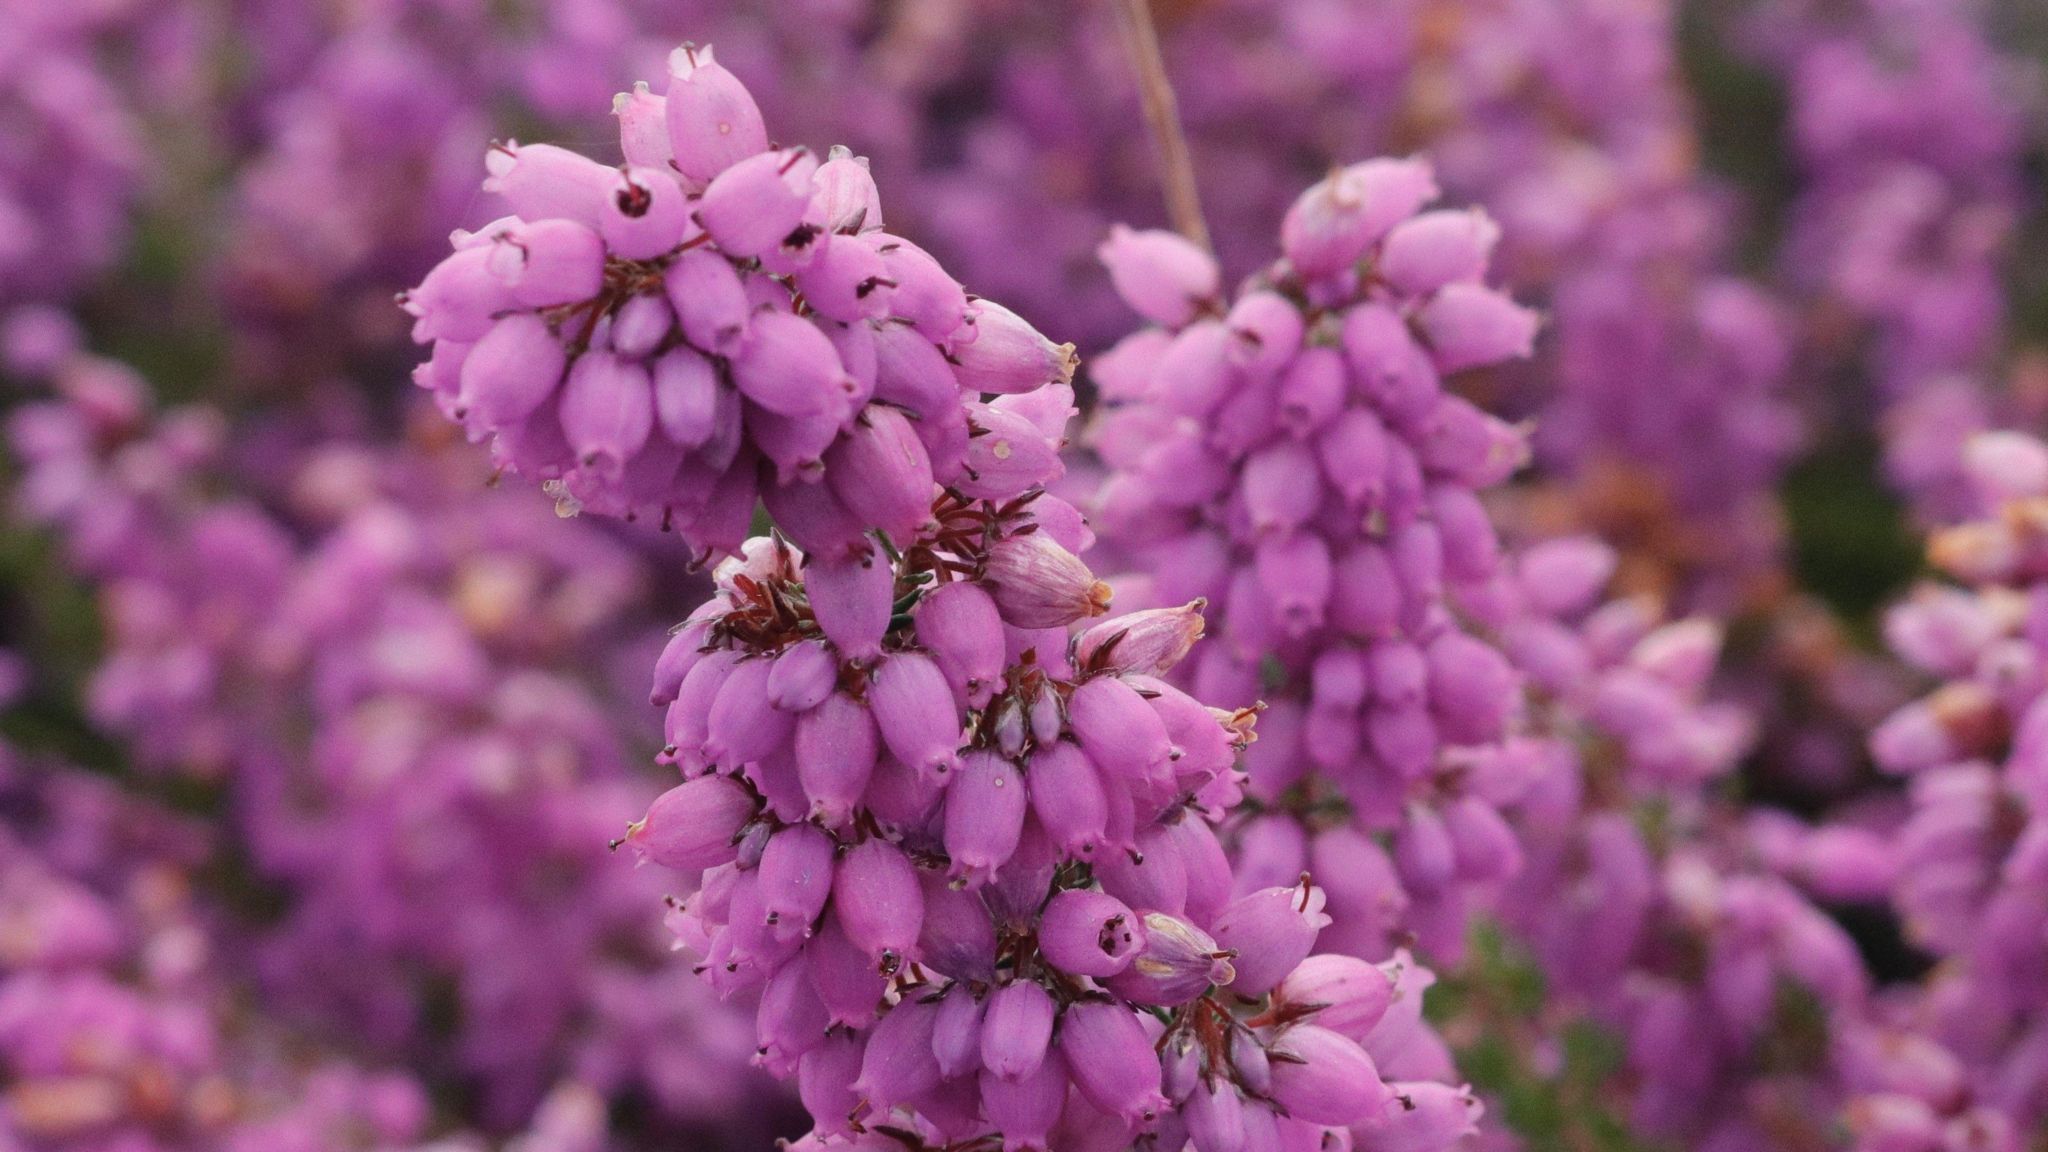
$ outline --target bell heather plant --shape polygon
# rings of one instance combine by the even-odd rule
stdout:
[[[1198,604],[1072,628],[1109,608],[1109,590],[1078,557],[1093,535],[1073,507],[1048,493],[1072,408],[1072,355],[993,303],[972,298],[909,242],[882,233],[880,200],[864,167],[841,151],[821,166],[800,149],[771,150],[752,98],[705,48],[683,47],[662,97],[640,88],[617,103],[630,164],[617,173],[558,149],[507,147],[492,158],[492,183],[522,217],[469,238],[406,302],[437,349],[421,380],[513,467],[554,475],[581,506],[632,513],[654,506],[717,566],[717,593],[678,630],[657,665],[652,700],[667,707],[665,755],[685,776],[620,841],[644,859],[699,875],[669,921],[703,976],[724,994],[759,993],[760,1063],[798,1081],[818,1147],[886,1141],[930,1147],[1272,1147],[1358,1127],[1442,1146],[1462,1132],[1477,1104],[1426,1081],[1450,1070],[1429,1057],[1413,980],[1396,1014],[1393,977],[1360,961],[1297,977],[1328,917],[1308,873],[1240,894],[1213,826],[1242,796],[1237,756],[1252,738],[1253,711],[1215,712],[1164,680],[1202,632]],[[655,430],[656,413],[708,393],[724,441],[674,466],[683,424]],[[778,531],[737,542],[758,490]],[[1413,1089],[1384,1085],[1370,1045],[1383,1063],[1416,1067]],[[626,481],[643,459],[662,477],[654,489]],[[1444,324],[1487,323],[1480,314],[1445,307]]]

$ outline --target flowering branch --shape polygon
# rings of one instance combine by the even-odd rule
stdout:
[[[1135,70],[1148,129],[1157,148],[1168,215],[1174,229],[1206,250],[1214,250],[1203,216],[1193,164],[1147,0],[1116,0],[1120,26]]]

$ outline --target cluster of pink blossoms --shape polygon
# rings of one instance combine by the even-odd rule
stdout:
[[[643,858],[701,876],[669,919],[708,981],[728,995],[758,991],[759,1062],[796,1082],[815,1124],[807,1144],[1096,1148],[1282,1149],[1367,1133],[1391,1147],[1442,1148],[1470,1129],[1478,1104],[1456,1087],[1442,1046],[1419,1020],[1421,977],[1340,956],[1312,957],[1325,898],[1304,873],[1241,895],[1212,826],[1242,798],[1237,756],[1251,739],[1251,712],[1216,712],[1163,680],[1202,633],[1199,607],[1167,608],[1070,630],[1108,607],[1109,590],[1078,557],[1092,535],[1073,507],[1047,493],[1072,409],[1071,356],[994,303],[971,299],[929,257],[881,232],[873,182],[843,153],[819,167],[801,150],[771,150],[746,91],[701,48],[674,57],[666,102],[640,89],[619,101],[628,152],[655,146],[667,168],[610,170],[560,150],[518,149],[493,160],[493,186],[531,216],[445,262],[408,301],[441,342],[422,377],[517,468],[556,476],[579,505],[626,513],[658,507],[700,549],[733,553],[717,570],[718,594],[681,627],[658,661],[652,699],[667,708],[665,755],[685,776],[623,838]],[[700,450],[679,465],[640,435],[619,451],[621,417],[703,387],[732,415],[718,467]],[[543,230],[603,254],[603,277],[541,311],[501,310],[516,285],[568,277]],[[728,512],[703,520],[737,482],[750,518],[757,489],[783,536],[727,541]],[[536,419],[582,447],[565,460],[525,453]],[[645,313],[652,370],[618,354],[619,333]],[[573,212],[593,186],[605,189],[597,230],[541,208]],[[556,398],[560,401],[505,424],[504,395]],[[488,325],[473,348],[448,348],[450,318]],[[639,223],[659,217],[685,230],[633,248]],[[663,478],[652,500],[627,481],[644,460]]]
[[[1526,458],[1523,431],[1491,417],[1446,385],[1456,376],[1528,354],[1537,318],[1483,281],[1498,228],[1480,211],[1421,210],[1437,194],[1429,167],[1419,160],[1372,160],[1340,171],[1302,195],[1282,225],[1283,258],[1226,302],[1213,260],[1171,233],[1116,231],[1101,252],[1126,300],[1157,325],[1126,339],[1093,366],[1107,406],[1089,437],[1110,471],[1094,503],[1098,526],[1137,577],[1121,581],[1126,599],[1166,604],[1201,598],[1218,608],[1220,638],[1197,657],[1187,681],[1205,698],[1240,703],[1266,698],[1265,739],[1251,758],[1252,790],[1261,805],[1299,820],[1313,843],[1269,820],[1253,826],[1284,868],[1355,878],[1356,892],[1332,893],[1333,910],[1363,955],[1384,955],[1401,931],[1418,931],[1433,954],[1456,952],[1470,891],[1503,878],[1513,865],[1512,837],[1496,808],[1512,798],[1447,760],[1444,750],[1497,740],[1516,702],[1516,678],[1505,658],[1462,628],[1448,606],[1448,590],[1485,583],[1497,570],[1499,543],[1478,492],[1507,478]],[[1391,861],[1365,832],[1396,831]]]
[[[666,94],[639,88],[616,101],[626,164],[616,169],[555,146],[506,144],[493,151],[487,184],[514,214],[455,239],[456,251],[404,298],[418,339],[434,346],[417,379],[509,469],[554,483],[569,505],[609,515],[654,517],[707,556],[738,548],[762,499],[783,529],[812,550],[846,549],[865,527],[904,537],[926,519],[934,482],[973,497],[1058,476],[1057,439],[1040,431],[1029,414],[977,398],[1028,393],[1070,378],[1074,357],[997,304],[972,298],[923,249],[884,231],[880,199],[864,162],[841,149],[822,160],[804,147],[773,148],[750,93],[703,48],[686,45],[672,55]]]
[[[666,960],[661,930],[645,913],[660,889],[609,858],[605,841],[657,792],[613,718],[623,700],[608,662],[654,650],[654,628],[633,610],[649,588],[644,561],[591,525],[564,526],[519,493],[491,491],[436,421],[430,442],[385,450],[349,440],[243,439],[249,460],[226,451],[223,419],[211,408],[154,409],[143,381],[116,363],[74,352],[52,366],[53,397],[15,412],[14,445],[27,465],[20,510],[55,529],[76,570],[99,582],[107,645],[84,696],[89,720],[122,743],[145,773],[195,787],[236,835],[247,882],[275,894],[279,907],[235,949],[236,978],[260,989],[275,1015],[311,1032],[343,1028],[362,1049],[468,1087],[479,1119],[503,1131],[519,1128],[550,1093],[642,1097],[655,1128],[764,1139],[787,1106],[745,1068],[751,1030]],[[214,487],[265,489],[271,501],[217,499]],[[750,1098],[758,1109],[729,1113],[732,1100]]]
[[[479,1152],[494,1145],[482,1134],[450,1131],[436,1120],[427,1088],[407,1074],[363,1066],[250,1010],[230,961],[237,940],[222,933],[222,909],[206,901],[198,881],[219,850],[202,823],[123,791],[105,779],[11,746],[0,746],[0,924],[6,927],[0,946],[0,1145],[26,1152],[279,1152]],[[605,1130],[600,1101],[588,1090],[558,1091],[504,1152],[599,1152]]]
[[[1890,832],[1899,852],[1892,894],[1910,940],[1943,960],[1925,996],[1920,1022],[1958,1054],[1975,1089],[2025,1124],[2048,1118],[2048,965],[2043,964],[2041,924],[2048,902],[2043,850],[2048,846],[2048,760],[2048,584],[2048,542],[2042,513],[2048,497],[2048,445],[2030,434],[1979,433],[1966,443],[1958,471],[1969,480],[1976,514],[1933,535],[1929,556],[1954,583],[1927,583],[1889,613],[1885,631],[1893,652],[1938,683],[1929,693],[1895,713],[1872,735],[1872,753],[1880,768],[1908,778],[1909,803]]]
[[[1964,442],[1974,433],[2013,422],[2023,413],[1996,381],[2010,325],[2004,281],[2016,257],[2028,148],[2024,112],[2038,79],[1990,37],[1967,7],[1868,0],[1829,6],[1802,0],[1752,14],[1753,53],[1784,77],[1791,105],[1788,128],[1804,185],[1790,211],[1783,275],[1814,311],[1816,369],[1865,357],[1884,441],[1887,477],[1922,517],[1936,524],[1972,508],[1969,480],[1959,469]]]
[[[1235,756],[1250,738],[1250,714],[1214,712],[1160,679],[1201,633],[1193,609],[1151,611],[1095,624],[1070,642],[1054,620],[1089,613],[1091,580],[1077,562],[1064,613],[988,591],[978,541],[1003,521],[966,516],[895,563],[877,553],[857,589],[824,580],[783,544],[760,539],[720,571],[720,594],[676,636],[654,690],[669,705],[671,754],[687,776],[625,838],[648,860],[705,873],[670,921],[707,979],[727,993],[761,988],[760,1062],[797,1080],[823,1147],[869,1132],[946,1148],[1000,1137],[1004,1149],[1122,1148],[1140,1136],[1162,1150],[1312,1146],[1331,1130],[1385,1131],[1389,1147],[1441,1147],[1468,1128],[1478,1106],[1445,1083],[1449,1063],[1419,1020],[1420,988],[1400,968],[1312,953],[1325,898],[1304,876],[1240,895],[1212,826],[1239,798]]]
[[[1738,812],[1718,794],[1751,744],[1752,717],[1708,695],[1721,647],[1721,627],[1703,617],[1668,622],[1644,597],[1601,600],[1618,560],[1607,546],[1578,537],[1521,549],[1491,587],[1466,602],[1529,679],[1528,709],[1517,734],[1492,754],[1529,782],[1516,815],[1526,862],[1494,909],[1514,948],[1527,951],[1547,985],[1541,1016],[1518,1042],[1532,1063],[1558,1041],[1557,1026],[1588,1018],[1620,1038],[1627,1087],[1605,1101],[1643,1135],[1716,1151],[1839,1141],[1862,1152],[2017,1148],[2012,1121],[1966,1083],[1961,1061],[1928,1033],[1912,999],[1873,986],[1854,944],[1826,907],[1879,901],[1898,870],[1881,834],[1850,822],[1813,826],[1769,808]]]

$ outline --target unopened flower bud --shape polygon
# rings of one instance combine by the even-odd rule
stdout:
[[[742,82],[715,61],[711,45],[685,45],[671,53],[668,63],[670,77],[664,110],[674,166],[686,176],[701,183],[708,182],[739,161],[767,150],[767,134],[761,112]]]
[[[1081,560],[1040,531],[1002,538],[989,551],[984,579],[1005,621],[1018,628],[1033,629],[1057,628],[1107,611],[1111,590]]]
[[[680,870],[711,868],[736,858],[735,842],[742,828],[757,814],[756,800],[740,785],[724,777],[708,776],[683,783],[656,798],[645,817],[630,828],[625,841],[642,859]]]
[[[1076,659],[1083,668],[1120,674],[1162,675],[1180,662],[1202,636],[1205,627],[1203,613],[1206,602],[1198,600],[1179,607],[1144,610],[1097,623],[1083,632],[1077,641]]]

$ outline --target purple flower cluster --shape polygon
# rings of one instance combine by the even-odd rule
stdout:
[[[1071,356],[992,303],[971,300],[927,257],[880,233],[874,186],[854,161],[772,152],[747,93],[699,48],[675,56],[665,105],[642,89],[619,103],[629,142],[644,123],[682,182],[704,182],[689,218],[717,248],[663,236],[645,293],[600,303],[589,324],[614,331],[643,300],[685,333],[664,355],[688,359],[743,412],[741,453],[761,451],[777,469],[765,497],[782,535],[725,545],[714,597],[681,626],[657,662],[652,700],[666,709],[664,754],[684,775],[622,839],[644,859],[700,876],[669,922],[707,980],[726,995],[758,994],[759,1062],[798,1083],[820,1147],[882,1139],[932,1146],[1000,1140],[1006,1148],[1122,1148],[1141,1136],[1159,1148],[1278,1148],[1356,1127],[1419,1147],[1444,1147],[1468,1128],[1478,1104],[1430,1078],[1451,1072],[1422,1039],[1416,981],[1396,1014],[1394,976],[1359,959],[1305,965],[1328,918],[1306,873],[1240,894],[1213,826],[1243,795],[1236,759],[1251,737],[1251,711],[1214,712],[1163,679],[1203,632],[1198,604],[1117,617],[1071,637],[1070,627],[1107,609],[1109,590],[1077,556],[1092,535],[1071,506],[1048,494],[1071,409]],[[568,369],[559,418],[573,440],[584,406],[616,412],[647,393],[648,379],[584,359]],[[509,196],[576,194],[574,176],[630,180],[569,154],[522,149],[493,176]],[[497,327],[465,357],[453,407],[479,404],[529,379],[529,358],[486,355]],[[776,410],[803,401],[823,443],[787,460]],[[1187,319],[1214,287],[1154,282],[1146,266],[1131,280]],[[834,290],[830,273],[847,247],[884,295]],[[722,483],[684,465],[667,499],[691,499]],[[1448,291],[1441,322],[1485,325],[1490,298],[1460,307]],[[1127,240],[1200,277],[1205,261],[1134,235]],[[1413,1086],[1384,1084],[1375,1058],[1421,1072]],[[1344,244],[1342,220],[1308,219],[1326,248]],[[533,312],[496,319],[556,340]]]
[[[2041,584],[2044,552],[2038,525],[2042,500],[2048,497],[2048,445],[2033,435],[1993,431],[1967,440],[1957,471],[1967,479],[1975,515],[1937,533],[1929,543],[1932,561],[1957,583],[1928,583],[1888,614],[1885,634],[1894,653],[1939,684],[1894,714],[1871,734],[1872,754],[1881,768],[1909,779],[1908,808],[1891,837],[1897,856],[1893,895],[1910,939],[1944,961],[1921,1007],[1930,1032],[1953,1047],[1980,1092],[2025,1125],[2048,1117],[2048,969],[2042,965],[2040,923],[2048,911],[2048,888],[2040,862],[2044,835],[2043,720],[2048,714],[2048,589]]]
[[[1443,1147],[1469,1127],[1478,1105],[1434,1080],[1451,1073],[1418,1018],[1423,981],[1343,956],[1309,956],[1327,917],[1322,892],[1303,877],[1244,892],[1211,826],[1241,795],[1235,757],[1251,737],[1251,713],[1214,712],[1159,678],[1189,651],[1202,626],[1193,608],[1137,613],[1096,624],[1069,641],[1062,625],[1092,613],[1096,584],[1078,560],[1048,541],[1036,563],[1063,597],[1005,595],[1006,552],[1019,540],[1000,517],[959,515],[894,562],[879,552],[843,571],[764,538],[719,570],[719,593],[678,632],[657,670],[654,699],[668,706],[669,753],[685,775],[624,838],[646,860],[703,874],[669,919],[706,979],[727,994],[760,989],[759,1062],[798,1081],[820,1147],[861,1142],[863,1132],[938,1147],[1000,1136],[1005,1149],[1122,1148],[1141,1132],[1158,1148],[1283,1148],[1331,1129],[1385,1130],[1392,1147]]]
[[[1845,5],[1785,4],[1756,16],[1755,52],[1786,77],[1791,102],[1790,131],[1804,186],[1792,208],[1784,258],[1787,277],[1815,311],[1820,336],[1810,341],[1822,364],[1867,356],[1871,392],[1881,409],[1889,478],[1922,515],[1939,520],[1968,507],[1967,480],[1956,470],[1965,438],[2011,419],[1994,386],[2008,326],[2003,279],[2013,255],[2027,144],[2022,109],[2029,95],[2020,65],[2000,51],[1967,6],[1863,1]]]
[[[1352,951],[1384,957],[1401,930],[1420,931],[1433,954],[1456,951],[1468,888],[1499,880],[1513,866],[1512,838],[1485,789],[1470,789],[1442,750],[1496,740],[1515,705],[1516,678],[1503,656],[1465,631],[1447,607],[1447,590],[1482,584],[1495,574],[1499,545],[1478,493],[1508,477],[1526,458],[1523,432],[1488,415],[1454,391],[1456,376],[1528,354],[1537,318],[1483,281],[1498,228],[1480,211],[1422,209],[1437,193],[1429,166],[1417,160],[1373,160],[1341,170],[1301,195],[1282,226],[1283,259],[1225,301],[1214,261],[1171,233],[1116,231],[1101,254],[1127,300],[1158,325],[1126,339],[1093,366],[1106,406],[1088,438],[1109,469],[1095,502],[1097,524],[1134,573],[1124,592],[1144,604],[1204,600],[1220,609],[1219,638],[1199,655],[1188,680],[1205,699],[1267,702],[1266,737],[1251,759],[1252,790],[1264,806],[1301,822],[1292,832],[1277,815],[1246,830],[1276,857],[1271,869],[1356,878],[1357,893],[1331,893]],[[1392,861],[1363,833],[1399,829]],[[1407,915],[1388,915],[1387,900],[1407,905]]]
[[[220,909],[207,906],[194,881],[216,849],[202,825],[117,789],[102,778],[7,747],[0,779],[8,819],[0,831],[0,921],[8,929],[0,955],[0,1071],[9,1085],[0,1112],[0,1141],[23,1152],[71,1152],[117,1148],[127,1152],[273,1152],[284,1149],[354,1152],[484,1148],[482,1136],[443,1131],[424,1087],[403,1073],[366,1068],[252,1015],[228,959],[234,943],[219,932]],[[598,1152],[605,1122],[591,1095],[563,1091],[507,1149]]]
[[[605,840],[652,795],[617,728],[603,665],[641,647],[632,607],[647,588],[643,562],[592,528],[563,526],[518,494],[482,489],[473,462],[419,445],[391,451],[340,441],[281,449],[274,508],[211,499],[206,490],[236,476],[213,413],[151,412],[140,381],[111,362],[79,354],[55,372],[56,398],[17,413],[15,443],[31,467],[21,492],[26,511],[58,528],[80,572],[102,583],[109,645],[86,700],[96,723],[130,742],[139,763],[217,787],[256,880],[280,893],[283,910],[237,950],[274,1011],[316,1030],[343,1027],[363,1048],[472,1086],[482,1119],[499,1129],[520,1125],[549,1090],[642,1094],[670,1124],[746,1127],[758,1119],[729,1112],[732,1100],[750,1096],[776,1108],[744,1066],[749,1032],[663,962],[661,935],[644,910],[659,892],[609,859]]]
[[[351,0],[10,1],[0,13],[0,355],[12,530],[1,542],[0,751],[0,1148],[10,1152],[627,1152],[668,1147],[917,1152],[1502,1152],[1518,1147],[2024,1152],[2048,1123],[2048,853],[2040,761],[2048,743],[2048,381],[2024,245],[2040,228],[2039,93],[2015,57],[2026,12],[1973,0],[1195,0]],[[1867,431],[1929,543],[1930,575],[1887,613],[1891,509],[1848,476]]]
[[[1756,591],[1782,546],[1771,492],[1799,438],[1787,401],[1787,325],[1771,295],[1735,272],[1743,212],[1729,188],[1703,171],[1699,134],[1680,68],[1676,5],[1537,0],[1455,6],[1346,0],[1238,0],[1177,8],[1160,30],[1222,267],[1233,271],[1263,264],[1272,221],[1332,155],[1418,147],[1454,197],[1482,207],[1503,225],[1502,274],[1520,297],[1544,304],[1557,337],[1530,369],[1498,373],[1487,389],[1505,412],[1540,415],[1535,448],[1566,492],[1552,509],[1570,524],[1611,534],[1630,551],[1631,582],[1728,604]],[[1103,280],[1085,262],[1113,220],[1155,217],[1157,194],[1123,53],[1106,5],[979,3],[924,44],[930,74],[977,77],[993,98],[977,115],[933,117],[930,164],[913,207],[948,263],[1093,350],[1121,336]],[[999,52],[980,50],[964,33],[975,17],[1004,26]],[[1061,256],[1053,262],[1017,262],[1009,238],[1022,233]]]
[[[486,184],[515,214],[456,238],[456,251],[404,298],[418,340],[434,348],[417,379],[511,470],[556,482],[567,505],[608,515],[653,516],[707,556],[734,551],[745,537],[758,500],[812,548],[843,546],[869,526],[905,539],[926,520],[934,482],[972,494],[1056,475],[1058,445],[1015,408],[962,403],[962,397],[1023,394],[1069,380],[1074,358],[1003,307],[971,297],[920,247],[884,231],[880,197],[864,162],[839,148],[822,161],[804,148],[772,148],[754,98],[705,46],[685,45],[671,56],[665,95],[640,87],[615,102],[627,164],[614,169],[552,145],[499,145]]]
[[[78,7],[27,1],[0,11],[0,163],[0,306],[62,299],[117,257],[128,235],[127,213],[143,177],[144,159],[140,129],[123,93],[96,64],[101,16]]]
[[[234,313],[237,368],[249,377],[278,387],[298,374],[355,369],[367,349],[387,357],[404,346],[402,318],[388,308],[388,297],[445,252],[448,230],[488,221],[475,194],[474,155],[489,116],[538,125],[574,124],[615,89],[616,77],[658,68],[684,29],[714,29],[750,57],[791,62],[757,94],[777,114],[823,132],[860,122],[864,147],[898,153],[904,117],[878,80],[855,67],[865,5],[809,0],[746,9],[725,3],[588,0],[540,4],[522,1],[507,5],[391,3],[343,12],[289,2],[244,5],[247,31],[214,50],[240,52],[234,95],[243,124],[218,133],[214,148],[235,164],[234,188],[221,238],[220,292]]]
[[[1517,761],[1528,784],[1517,814],[1527,863],[1496,905],[1500,921],[1547,980],[1549,1024],[1582,1016],[1608,1027],[1622,1042],[1630,1087],[1612,1103],[1644,1133],[1707,1150],[1804,1145],[1846,1130],[1858,1150],[2018,1148],[2012,1117],[1966,1086],[1958,1058],[1927,1033],[1912,1000],[1875,992],[1853,942],[1820,904],[1877,900],[1911,862],[1893,860],[1881,831],[1852,821],[1814,827],[1782,813],[1731,811],[1714,790],[1749,747],[1751,718],[1707,694],[1722,642],[1718,626],[1701,617],[1668,623],[1642,598],[1601,601],[1617,562],[1612,550],[1587,539],[1559,539],[1524,548],[1473,611],[1490,622],[1532,689],[1526,729],[1493,755]],[[1539,1028],[1534,1045],[1558,1042]]]

